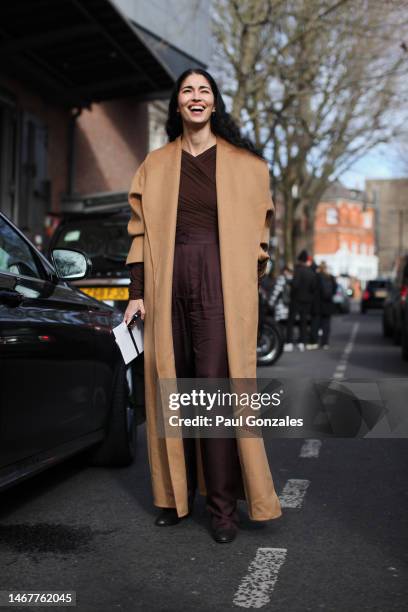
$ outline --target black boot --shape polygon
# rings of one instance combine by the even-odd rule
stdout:
[[[180,519],[175,508],[163,508],[160,513],[155,520],[155,526],[171,526],[175,525],[179,523]]]
[[[235,538],[238,532],[238,527],[237,522],[233,521],[218,520],[214,517],[212,517],[211,524],[211,532],[214,540],[218,543],[228,543],[232,542]]]
[[[194,501],[194,494],[189,493],[188,498],[188,506],[189,510],[188,514],[183,517],[178,517],[176,508],[163,508],[155,520],[155,526],[172,526],[177,524],[183,519],[188,517],[192,512],[193,505]]]

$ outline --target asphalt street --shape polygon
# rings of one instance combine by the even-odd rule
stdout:
[[[233,544],[219,545],[210,538],[203,498],[197,499],[193,516],[170,528],[155,528],[144,429],[140,428],[137,458],[132,467],[121,470],[89,467],[80,455],[0,495],[0,590],[76,591],[77,609],[83,612],[137,611],[168,612],[188,610],[199,612],[246,609],[260,609],[277,612],[333,611],[338,612],[373,611],[390,612],[408,610],[407,526],[408,520],[408,442],[403,439],[277,439],[268,442],[267,449],[276,489],[281,499],[283,516],[267,523],[255,523],[246,518],[244,504],[240,505],[241,530]],[[275,366],[259,370],[259,377],[287,376],[389,378],[408,378],[408,364],[401,359],[399,347],[382,338],[380,314],[375,311],[364,316],[357,313],[335,317],[330,350],[286,353]]]

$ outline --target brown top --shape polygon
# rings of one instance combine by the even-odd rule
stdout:
[[[213,242],[218,240],[218,228],[217,205],[215,171],[216,167],[216,144],[195,156],[182,149],[180,184],[176,228],[176,243],[199,242]],[[144,264],[140,262],[130,264],[130,272],[129,299],[138,299],[143,298]]]

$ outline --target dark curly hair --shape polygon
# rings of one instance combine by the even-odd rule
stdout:
[[[218,87],[212,76],[206,71],[200,68],[193,68],[185,71],[178,77],[171,95],[168,110],[168,115],[166,123],[166,131],[170,142],[176,139],[179,135],[183,133],[183,126],[181,116],[177,111],[178,103],[177,99],[180,88],[185,78],[192,74],[199,74],[205,77],[210,85],[214,96],[215,104],[215,112],[211,114],[211,129],[213,133],[223,138],[234,146],[245,149],[259,157],[265,159],[249,138],[242,137],[239,128],[231,116],[226,110],[224,102]]]

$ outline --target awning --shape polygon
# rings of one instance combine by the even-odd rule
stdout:
[[[184,69],[203,65],[143,28],[133,23],[108,0],[14,0],[0,3],[0,68],[2,73],[26,83],[34,90],[43,94],[47,99],[64,106],[86,106],[94,102],[136,95],[139,100],[168,97],[178,75]]]
[[[146,29],[132,21],[132,24],[138,36],[146,45],[158,58],[163,65],[165,66],[175,82],[179,75],[184,71],[191,68],[206,68],[205,64],[197,60]]]

